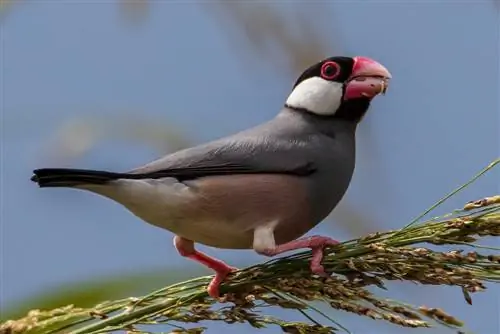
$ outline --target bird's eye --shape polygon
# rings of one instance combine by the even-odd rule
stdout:
[[[321,75],[324,79],[328,80],[332,80],[336,78],[340,73],[340,67],[337,63],[330,61],[328,61],[323,64],[321,68]]]

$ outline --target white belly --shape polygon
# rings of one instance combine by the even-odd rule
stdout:
[[[222,216],[218,217],[207,213],[197,204],[204,199],[199,197],[195,190],[173,178],[157,180],[118,180],[113,182],[113,186],[109,185],[89,185],[84,188],[92,191],[114,200],[124,206],[135,215],[150,224],[170,231],[175,234],[202,244],[219,248],[238,249],[252,248],[253,236],[253,222],[237,221],[228,221]],[[249,228],[240,228],[245,226]]]

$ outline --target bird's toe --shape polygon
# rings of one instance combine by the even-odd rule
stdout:
[[[312,273],[321,277],[328,277],[331,275],[327,273],[324,268],[321,264],[317,264],[311,263],[311,264],[310,268]]]
[[[220,297],[220,293],[219,289],[220,285],[232,271],[237,270],[236,268],[227,266],[227,270],[219,271],[216,272],[215,276],[209,284],[207,288],[207,292],[209,296],[215,299],[217,299]]]

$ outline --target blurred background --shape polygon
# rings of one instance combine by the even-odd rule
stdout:
[[[500,104],[500,14],[495,2],[303,1],[234,2],[218,1],[0,1],[1,55],[1,177],[0,181],[1,255],[0,291],[2,319],[19,316],[31,308],[48,308],[72,303],[84,307],[106,299],[142,294],[180,280],[211,273],[202,267],[176,254],[170,233],[145,224],[117,204],[86,192],[59,189],[42,191],[29,181],[33,168],[58,166],[103,169],[127,170],[166,153],[245,129],[273,117],[279,110],[301,70],[324,57],[335,55],[362,55],[372,57],[388,67],[394,76],[387,96],[377,99],[358,130],[358,159],[355,175],[348,193],[331,217],[312,231],[345,240],[375,231],[401,227],[446,193],[458,186],[499,156]],[[408,283],[390,284],[389,296],[414,303],[443,308],[465,321],[477,333],[499,333],[499,287],[475,296],[473,306],[467,305],[458,289],[416,286]],[[461,207],[466,201],[498,193],[498,169],[443,205],[438,213]],[[337,311],[327,311],[355,333],[399,333],[402,329]],[[265,260],[254,252],[198,248],[240,267]],[[210,323],[208,333],[231,332],[236,327]],[[288,320],[303,320],[298,314],[277,312]],[[254,333],[250,326],[240,325],[241,333]],[[269,328],[261,333],[279,333],[279,328]],[[428,333],[447,333],[442,328]]]

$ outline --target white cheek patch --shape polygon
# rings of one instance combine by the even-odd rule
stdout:
[[[298,85],[294,89],[287,99],[286,104],[294,108],[305,109],[313,113],[320,115],[333,115],[341,105],[342,100],[343,88],[341,83],[328,81],[318,77],[313,77],[303,81]]]

